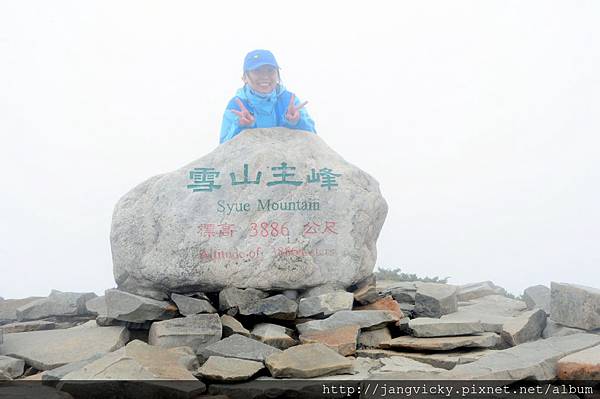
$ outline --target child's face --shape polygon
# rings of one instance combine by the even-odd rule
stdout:
[[[275,67],[268,65],[264,65],[256,69],[249,71],[245,74],[244,79],[245,83],[249,84],[251,88],[255,91],[263,94],[267,94],[273,91],[276,87],[278,83],[279,77],[277,69]]]

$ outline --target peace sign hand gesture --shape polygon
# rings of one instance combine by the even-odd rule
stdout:
[[[240,99],[236,97],[235,99],[241,111],[239,111],[232,109],[230,111],[236,114],[239,118],[239,126],[250,126],[254,124],[255,120],[254,116],[249,112]]]
[[[292,93],[285,117],[290,123],[295,124],[299,121],[300,117],[300,109],[304,107],[308,102],[307,100],[296,107],[294,104],[295,100],[295,95],[293,94]]]

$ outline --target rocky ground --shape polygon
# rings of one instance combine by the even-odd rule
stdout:
[[[255,397],[265,393],[259,382],[287,379],[288,389],[297,383],[301,390],[313,381],[334,380],[358,381],[382,379],[389,380],[600,380],[600,289],[553,282],[550,288],[539,285],[524,290],[523,301],[508,298],[504,290],[488,281],[460,286],[439,283],[376,281],[373,275],[347,290],[332,286],[321,286],[302,291],[264,292],[253,289],[228,288],[218,293],[171,294],[171,301],[160,301],[109,288],[101,298],[92,293],[67,293],[53,290],[46,298],[0,299],[0,381],[23,380],[43,381],[36,389],[53,389],[46,397],[77,397],[77,381],[108,380],[143,380],[169,391],[170,397]],[[170,386],[160,385],[161,381],[182,381]]]

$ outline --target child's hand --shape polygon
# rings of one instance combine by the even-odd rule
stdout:
[[[239,118],[239,126],[250,126],[254,124],[255,120],[254,116],[247,110],[242,101],[238,98],[235,99],[241,111],[239,111],[231,109],[230,111],[236,114]]]
[[[306,101],[302,103],[298,106],[294,106],[295,99],[295,95],[293,93],[292,95],[287,110],[285,117],[290,123],[295,124],[299,121],[300,117],[300,109],[304,107],[308,102],[309,101]]]

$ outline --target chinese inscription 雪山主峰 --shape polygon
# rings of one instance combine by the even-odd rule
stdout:
[[[321,168],[317,171],[315,168],[311,168],[310,174],[306,175],[306,179],[303,181],[296,178],[296,167],[290,166],[284,161],[278,166],[271,167],[273,178],[277,178],[266,183],[267,187],[282,185],[299,186],[303,184],[318,184],[328,190],[338,186],[337,179],[341,174],[335,173],[329,168]],[[189,177],[193,182],[193,184],[188,184],[187,188],[191,189],[195,192],[211,192],[222,187],[222,184],[217,184],[216,179],[222,174],[214,168],[195,168],[189,172]],[[259,185],[261,181],[262,171],[257,171],[252,180],[249,169],[249,165],[245,163],[243,166],[242,178],[238,179],[236,172],[229,172],[231,186],[248,185],[252,184]]]

